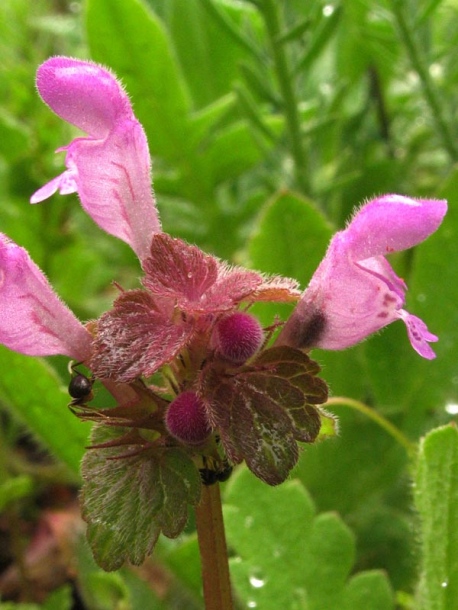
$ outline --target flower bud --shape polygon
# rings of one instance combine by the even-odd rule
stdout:
[[[261,346],[263,341],[263,331],[260,324],[256,318],[244,312],[236,312],[225,317],[219,320],[215,326],[213,338],[214,344],[216,348],[224,358],[235,363],[242,363],[254,355]]]
[[[166,413],[165,422],[169,433],[178,440],[189,445],[197,445],[205,441],[211,432],[211,427],[207,417],[203,401],[193,391],[186,391],[181,394],[171,402]]]

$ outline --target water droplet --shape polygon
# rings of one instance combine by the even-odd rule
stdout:
[[[264,586],[266,583],[266,581],[265,580],[254,575],[253,575],[249,577],[249,581],[253,588],[260,588]]]
[[[324,17],[330,17],[334,12],[335,8],[333,5],[329,4],[328,4],[323,7],[322,12]]]
[[[421,293],[417,295],[417,301],[422,303],[426,301],[426,295],[423,293]]]
[[[305,608],[309,607],[309,603],[306,589],[305,589],[301,587],[298,587],[294,589],[293,594],[293,598],[296,603],[295,602],[295,607]]]
[[[443,75],[443,69],[441,65],[437,63],[432,63],[429,67],[429,71],[431,76],[436,79],[442,77]]]
[[[190,280],[193,276],[193,273],[192,272],[188,272],[187,276]]]
[[[448,581],[444,581],[441,583],[441,587],[446,588],[448,585]]]
[[[447,405],[446,403],[445,410],[446,412],[451,415],[457,415],[458,413],[458,404],[456,403],[448,403]]]
[[[253,600],[249,600],[247,603],[247,607],[250,608],[256,608],[257,606],[257,602]]]

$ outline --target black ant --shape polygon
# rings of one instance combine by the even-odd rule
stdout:
[[[76,368],[83,363],[79,362],[75,363],[71,361],[68,368],[71,375],[71,379],[68,388],[68,392],[72,400],[68,406],[83,406],[93,398],[92,388],[94,383],[94,378],[88,378]]]

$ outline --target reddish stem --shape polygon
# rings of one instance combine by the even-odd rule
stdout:
[[[233,610],[233,605],[230,581],[227,550],[222,512],[219,484],[202,485],[202,496],[200,504],[196,508],[196,521],[198,538],[202,567],[202,575],[205,606],[205,610]]]

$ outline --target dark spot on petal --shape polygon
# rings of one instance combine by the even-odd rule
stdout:
[[[315,311],[308,320],[299,325],[294,330],[296,335],[294,338],[294,345],[299,348],[303,349],[312,347],[317,345],[326,327],[326,318],[322,311]]]
[[[396,297],[388,293],[386,293],[383,298],[383,303],[386,307],[389,303],[393,303],[396,302]]]

